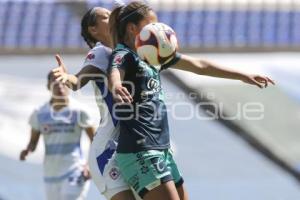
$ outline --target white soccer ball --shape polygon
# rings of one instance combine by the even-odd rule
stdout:
[[[135,42],[135,46],[138,54],[140,58],[148,63],[153,66],[160,69],[160,66],[166,64],[173,59],[178,48],[178,44],[176,35],[173,29],[167,25],[162,23],[152,23],[147,25],[146,25],[136,37]]]

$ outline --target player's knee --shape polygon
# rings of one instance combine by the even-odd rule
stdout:
[[[180,198],[180,200],[188,200],[189,198],[188,197],[188,193],[184,186],[183,185],[182,183],[181,185],[180,185],[177,187],[176,187],[178,194]]]
[[[164,183],[150,191],[146,193],[143,199],[146,200],[180,200],[180,198],[176,189],[175,185],[173,181],[169,181],[165,183]]]
[[[112,197],[111,200],[135,200],[135,198],[131,190],[128,190],[120,192]]]

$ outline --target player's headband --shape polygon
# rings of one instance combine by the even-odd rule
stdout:
[[[133,11],[122,17],[121,16],[120,22],[121,22],[127,19],[134,14],[138,12],[142,9],[144,8],[148,8],[148,6],[146,5],[141,5],[141,6]],[[123,11],[126,6],[123,5],[121,9],[121,13]]]

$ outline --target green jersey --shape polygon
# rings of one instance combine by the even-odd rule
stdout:
[[[122,153],[133,153],[148,150],[159,150],[168,149],[170,146],[169,131],[167,113],[167,109],[164,100],[164,96],[161,85],[160,75],[160,71],[165,69],[178,62],[181,56],[177,53],[173,60],[166,65],[161,66],[161,69],[158,69],[141,60],[137,54],[124,44],[118,44],[112,53],[110,67],[123,69],[125,73],[123,84],[132,95],[134,100],[132,104],[125,104],[115,107],[115,114],[120,121],[120,131],[119,142],[117,152]]]

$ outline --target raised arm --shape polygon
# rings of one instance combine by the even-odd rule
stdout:
[[[37,146],[40,136],[40,132],[36,130],[32,129],[31,130],[31,135],[30,140],[26,148],[27,149],[22,150],[20,154],[20,160],[26,160],[26,156],[27,157],[29,153],[34,152]]]
[[[58,64],[58,67],[54,68],[52,71],[56,80],[65,83],[68,87],[74,91],[80,89],[86,85],[90,80],[93,80],[100,77],[98,76],[103,73],[100,69],[94,66],[90,65],[83,67],[78,73],[74,75],[72,74],[68,74],[67,69],[64,63],[62,58],[58,55],[55,56]]]
[[[192,72],[199,75],[203,75],[222,78],[232,79],[236,80],[240,80],[246,83],[258,86],[260,88],[267,87],[268,83],[275,84],[269,77],[253,74],[248,74],[238,71],[214,64],[205,60],[198,59],[190,56],[184,55],[182,55],[180,59],[173,67],[173,68],[186,71]]]

